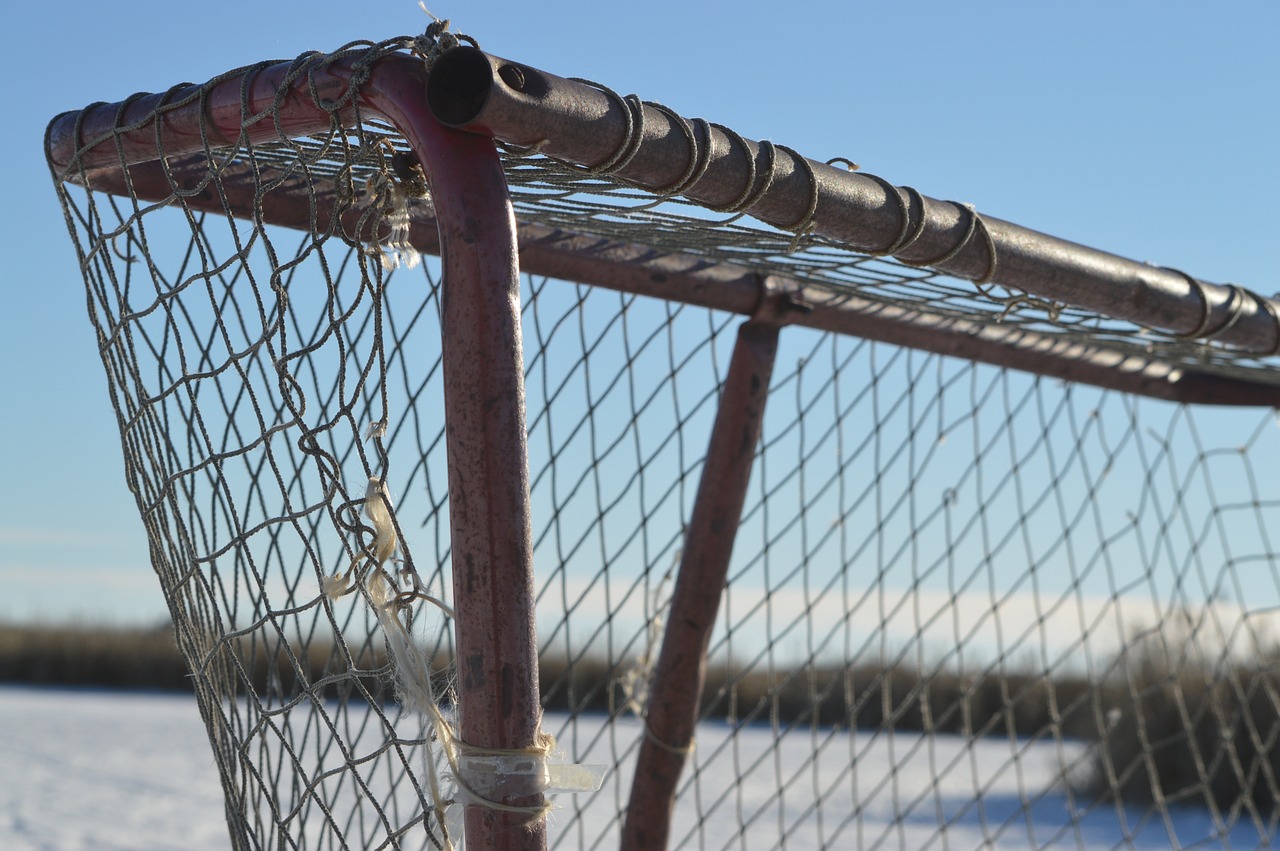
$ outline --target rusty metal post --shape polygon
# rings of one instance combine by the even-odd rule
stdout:
[[[691,749],[706,676],[707,652],[726,578],[759,438],[778,341],[779,325],[763,318],[750,320],[740,327],[717,412],[682,555],[654,677],[621,846],[624,851],[653,851],[667,846],[677,783]]]
[[[519,285],[515,223],[502,168],[492,139],[458,133],[432,132],[413,139],[425,167],[436,209],[443,263],[442,346],[454,596],[460,732],[464,745],[484,752],[534,749],[537,745],[540,716],[522,357]],[[545,818],[470,803],[465,809],[466,846],[487,851],[527,851],[545,847]],[[527,783],[503,786],[500,778],[487,794],[502,804],[536,811],[543,804],[543,795]]]

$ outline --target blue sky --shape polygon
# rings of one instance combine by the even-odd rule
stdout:
[[[1280,196],[1280,51],[1280,5],[1254,1],[1217,6],[1189,2],[957,3],[759,2],[608,4],[595,2],[483,3],[437,0],[430,7],[493,52],[566,76],[584,76],[796,149],[818,160],[844,155],[883,177],[1055,235],[1269,293],[1280,290],[1275,261],[1280,225],[1273,199]],[[235,66],[423,30],[428,20],[412,0],[359,3],[68,3],[10,4],[1,15],[8,37],[3,59],[9,124],[0,138],[8,202],[3,208],[4,304],[0,319],[0,618],[150,619],[163,615],[132,498],[124,486],[119,441],[85,312],[82,285],[40,148],[46,121],[65,110],[210,77]]]

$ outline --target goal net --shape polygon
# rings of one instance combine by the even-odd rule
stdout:
[[[133,492],[220,774],[235,848],[460,848],[542,843],[555,847],[1071,847],[1269,843],[1275,836],[1280,773],[1280,530],[1280,326],[1272,299],[1062,243],[917,192],[610,92],[488,57],[433,30],[431,37],[359,44],[55,118],[46,147],[78,256]],[[446,341],[462,277],[437,225],[459,204],[413,134],[425,91],[438,120],[496,137],[524,272],[514,308],[521,398],[485,398],[484,410],[521,424],[527,443],[487,464],[526,496],[533,585],[479,601],[460,578],[456,521],[503,510],[477,500],[449,447],[474,436],[457,416]],[[499,633],[515,620],[536,636],[537,661],[460,656],[454,628]],[[536,738],[516,743],[471,742],[458,718],[509,718],[528,705]],[[454,352],[455,372],[489,370],[487,352]],[[474,833],[471,811],[508,818],[496,836]],[[497,93],[466,87],[479,74]],[[487,707],[468,697],[494,686]]]

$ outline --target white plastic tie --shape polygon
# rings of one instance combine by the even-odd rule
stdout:
[[[593,792],[602,787],[607,765],[548,763],[544,757],[534,754],[479,754],[458,756],[458,773],[464,787],[482,804],[486,801],[499,801],[508,797],[523,797],[541,794]]]

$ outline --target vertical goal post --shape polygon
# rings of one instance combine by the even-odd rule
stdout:
[[[939,730],[963,731],[972,765],[976,739],[1006,733],[1021,785],[1021,740],[1093,737],[1097,774],[1069,796],[1073,830],[1104,801],[1168,809],[1199,795],[1222,830],[1245,814],[1264,832],[1276,793],[1273,729],[1224,702],[1277,704],[1269,660],[1241,663],[1240,641],[1262,651],[1267,622],[1240,594],[1237,621],[1182,588],[1193,573],[1216,595],[1243,569],[1280,572],[1280,495],[1259,467],[1278,442],[1248,411],[1280,407],[1280,307],[1274,298],[1073,244],[630,97],[485,54],[434,28],[427,37],[354,45],[55,117],[45,147],[80,257],[134,490],[222,774],[235,847],[452,847],[462,828],[469,848],[545,848],[548,793],[565,787],[607,814],[574,802],[561,844],[634,848],[724,844],[711,816],[736,799],[738,837],[772,811],[783,837],[795,828],[786,788],[808,772],[819,847],[844,847],[887,787],[900,840],[929,794],[899,796],[898,773]],[[775,787],[753,813],[747,773],[704,803],[694,728],[712,713],[770,721]],[[1198,779],[1172,791],[1160,772],[1168,746],[1131,707],[1173,696]],[[1055,681],[1048,625],[1064,608],[1077,611],[1086,682]],[[1238,408],[1239,454],[1204,444],[1187,406]],[[1122,601],[1146,593],[1153,612],[1187,614],[1180,640],[1121,615]],[[1015,639],[1003,635],[1004,602],[1033,586],[1037,619]],[[856,740],[857,728],[888,737],[888,778],[858,777],[875,743]],[[1140,489],[1131,521],[1119,522],[1111,469],[1129,470]],[[988,612],[964,628],[960,602],[980,574],[991,586]],[[1201,681],[1141,680],[1139,668],[1179,671],[1198,644]],[[807,729],[813,755],[792,775],[781,754],[795,728]],[[558,694],[568,715],[559,744],[544,729],[543,704]],[[951,599],[927,614],[924,578],[947,573]],[[608,742],[610,780],[596,793],[584,767]],[[1212,490],[1218,464],[1249,485],[1247,499]],[[1146,565],[1146,580],[1115,579],[1112,550]],[[947,617],[956,647],[930,657],[921,647]],[[764,602],[728,607],[735,584],[763,581]],[[827,776],[832,724],[849,732],[846,758]],[[908,722],[926,738],[895,757],[893,733]],[[440,256],[440,274],[406,282],[421,253]],[[1058,563],[1073,572],[1066,590],[1037,590]],[[536,623],[558,592],[562,606],[541,644]],[[421,630],[440,609],[454,632],[431,640]],[[792,325],[808,354],[776,361]],[[1016,671],[1009,647],[1038,657],[1039,675]],[[1011,577],[1004,563],[1021,539],[1028,573]],[[1142,746],[1125,760],[1107,737],[1118,730]],[[1143,397],[1155,401],[1163,435],[1138,418]],[[916,613],[904,650],[892,646],[906,609]],[[577,282],[555,295],[520,274]],[[966,462],[936,448],[969,433]],[[691,827],[675,810],[691,789],[699,810]],[[910,564],[909,599],[885,600]],[[607,711],[604,732],[582,732],[590,711]],[[961,818],[939,800],[937,831]],[[931,782],[935,792],[966,757],[957,756]],[[739,766],[745,744],[712,747]],[[782,641],[802,641],[798,660],[783,660]],[[764,404],[777,393],[793,394],[779,414]],[[1197,447],[1184,469],[1173,444]],[[1106,572],[1109,593],[1084,597]],[[1027,819],[1039,798],[1020,792]],[[1113,627],[1122,647],[1094,637]],[[1084,772],[1064,756],[1063,777]]]

